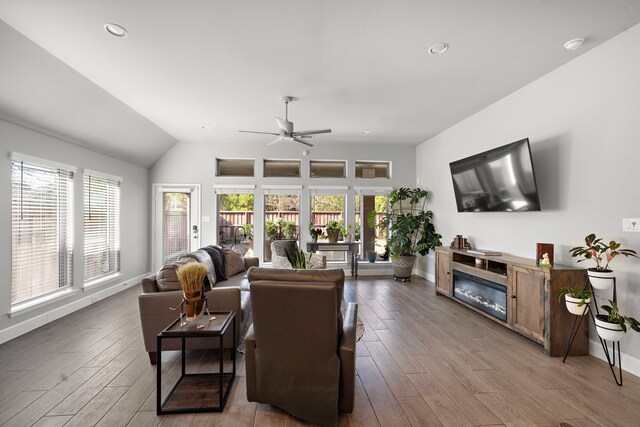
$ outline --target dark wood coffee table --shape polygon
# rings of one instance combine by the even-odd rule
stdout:
[[[181,326],[179,318],[157,335],[157,415],[163,414],[197,412],[222,412],[224,408],[236,375],[236,361],[235,314],[232,310],[224,312],[210,312],[216,318],[210,321],[202,320],[198,323],[206,325],[201,329],[197,329],[195,322],[189,322],[186,326]],[[219,372],[186,374],[185,342],[186,338],[219,338]],[[164,400],[162,402],[162,341],[169,338],[174,339],[181,338],[181,376]],[[224,372],[224,336],[230,328],[233,335],[233,346],[231,353],[233,368],[232,372]]]

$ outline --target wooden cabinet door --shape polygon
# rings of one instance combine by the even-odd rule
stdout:
[[[544,272],[532,270],[514,265],[512,270],[511,299],[512,325],[517,331],[534,339],[540,343],[544,343]]]
[[[452,295],[451,266],[451,254],[446,251],[440,251],[436,250],[436,284],[437,290],[441,293],[448,295]]]

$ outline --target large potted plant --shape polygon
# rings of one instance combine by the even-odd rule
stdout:
[[[428,191],[420,188],[400,188],[392,191],[389,195],[389,212],[383,215],[378,225],[382,229],[390,229],[387,244],[392,261],[395,279],[409,280],[415,263],[416,254],[427,255],[431,249],[441,245],[441,235],[436,232],[433,222],[433,212],[426,209]],[[376,211],[368,213],[368,223],[371,228],[376,227]]]
[[[596,267],[589,268],[587,271],[592,287],[596,289],[608,289],[612,287],[615,274],[609,267],[610,263],[616,256],[621,255],[627,257],[631,256],[637,258],[639,257],[634,250],[621,248],[621,244],[613,240],[607,244],[603,243],[603,238],[599,238],[593,233],[585,237],[585,246],[578,246],[570,249],[571,257],[583,257],[577,261],[593,260],[596,264]]]
[[[620,341],[624,336],[627,331],[627,325],[635,331],[640,333],[640,322],[631,317],[621,315],[616,303],[610,300],[609,301],[609,305],[604,305],[600,306],[609,314],[598,314],[595,318],[596,329],[600,337],[605,340],[615,342]]]

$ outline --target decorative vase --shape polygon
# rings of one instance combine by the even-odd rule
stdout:
[[[607,321],[608,317],[607,315],[596,315],[595,319],[595,323],[597,331],[600,337],[605,340],[615,342],[619,341],[623,338],[625,333],[621,327],[618,323],[612,323]]]
[[[202,314],[204,306],[204,300],[201,299],[197,300],[190,300],[186,299],[184,304],[185,312],[187,319],[187,321],[191,321],[195,319]]]
[[[398,256],[393,260],[393,264],[394,278],[399,279],[403,281],[410,281],[411,275],[415,263],[416,255],[410,255],[408,256]]]
[[[339,237],[340,231],[341,230],[335,229],[327,229],[326,232],[329,243],[337,243]]]
[[[584,299],[584,303],[581,307],[579,305],[583,300],[579,298],[575,298],[565,294],[565,303],[568,311],[572,314],[576,315],[581,316],[588,313],[589,307],[591,300],[590,298]]]
[[[350,243],[352,240],[352,235],[350,234],[345,234],[344,237],[344,241]]]
[[[367,251],[367,259],[369,263],[375,263],[377,256],[377,252],[373,251]]]
[[[591,285],[595,289],[603,290],[610,289],[613,285],[615,274],[613,271],[601,271],[593,269],[588,269],[587,272]]]

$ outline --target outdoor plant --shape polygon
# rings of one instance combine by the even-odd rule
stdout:
[[[411,189],[407,188],[400,188],[392,191],[389,195],[389,212],[384,214],[377,226],[383,229],[389,228],[390,234],[387,243],[391,257],[395,259],[399,256],[411,256],[417,253],[424,256],[432,249],[441,245],[441,235],[436,232],[435,227],[432,221],[433,211],[426,210],[428,191],[420,188]],[[368,215],[368,223],[371,228],[376,227],[375,219],[376,211],[371,211]]]
[[[592,291],[587,289],[576,286],[577,287],[571,288],[564,288],[559,291],[558,294],[559,301],[561,301],[566,294],[573,298],[581,300],[577,307],[581,307],[587,302],[585,301],[592,297]]]
[[[254,236],[254,225],[252,224],[246,224],[241,227],[241,229],[245,239],[248,240],[253,240]]]
[[[312,222],[310,220],[309,225],[309,234],[311,238],[315,241],[322,236],[323,232],[324,231],[320,228],[316,228],[314,227]]]
[[[265,230],[266,236],[268,240],[280,240],[278,239],[279,233],[280,233],[279,228],[275,223],[274,221],[267,220],[265,224]]]
[[[285,240],[296,240],[297,238],[297,227],[295,223],[296,222],[284,220],[282,222],[282,234]]]
[[[328,221],[325,227],[325,228],[327,231],[332,230],[341,230],[341,226],[339,221],[335,220],[332,220]]]
[[[620,314],[616,303],[608,299],[609,305],[603,305],[600,307],[608,313],[607,318],[607,322],[617,324],[619,325],[623,332],[627,333],[627,325],[636,332],[640,332],[640,322],[632,317],[624,316]]]
[[[285,249],[286,256],[293,269],[306,269],[308,264],[310,266],[311,255],[310,253],[307,260],[307,258],[302,250],[294,251],[292,253],[288,250]]]
[[[295,240],[297,236],[297,227],[295,223],[296,222],[285,220],[282,218],[278,218],[274,221],[266,220],[265,227],[265,233],[268,240]]]
[[[621,244],[613,240],[607,244],[603,243],[603,238],[598,238],[592,233],[585,237],[585,246],[578,246],[573,248],[569,251],[572,257],[583,257],[577,261],[593,260],[596,264],[595,270],[600,271],[611,271],[609,267],[610,263],[616,256],[621,255],[627,257],[631,256],[637,258],[639,258],[635,250],[621,248]]]

